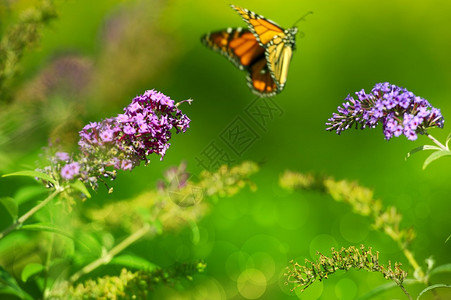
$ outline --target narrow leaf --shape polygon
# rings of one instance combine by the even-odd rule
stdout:
[[[32,224],[24,225],[20,228],[24,230],[39,231],[43,231],[50,232],[61,235],[70,239],[79,245],[82,246],[87,249],[91,248],[85,243],[70,233],[67,232],[56,227],[52,224],[48,223],[34,223],[36,224]]]
[[[409,158],[410,156],[417,152],[425,150],[443,150],[440,147],[432,145],[425,145],[412,149],[414,150],[409,151],[406,156],[405,159]]]
[[[22,176],[33,177],[33,178],[37,177],[52,183],[56,185],[56,181],[47,174],[41,172],[29,170],[27,171],[22,171],[6,174],[5,174],[1,177],[18,176]]]
[[[445,241],[446,244],[450,239],[451,237],[451,235],[449,236],[448,237]]]
[[[431,154],[431,155],[427,157],[423,165],[423,169],[425,169],[429,164],[437,159],[442,157],[445,156],[451,156],[451,151],[438,151]]]
[[[47,223],[36,223],[34,224],[24,225],[20,228],[25,230],[40,231],[45,231],[54,233],[62,235],[71,239],[74,240],[74,237],[70,234],[56,227],[51,224]]]
[[[91,196],[88,190],[84,184],[80,181],[76,180],[78,181],[74,181],[76,182],[70,184],[74,189],[78,190],[85,195],[86,195],[87,198],[91,198]]]
[[[41,273],[45,268],[42,264],[36,263],[31,263],[27,265],[26,265],[22,271],[21,275],[21,279],[24,283],[25,282],[31,277],[34,275]]]
[[[439,288],[451,288],[451,284],[436,284],[427,287],[420,292],[417,298],[417,300],[419,300],[422,295],[428,291]]]
[[[110,263],[111,264],[123,266],[130,268],[134,268],[136,269],[150,271],[154,270],[157,266],[151,262],[141,257],[133,255],[121,255],[113,258]]]
[[[4,198],[0,198],[0,202],[6,209],[14,221],[17,220],[18,216],[18,207],[17,203],[13,198],[9,197],[2,197]]]
[[[446,141],[446,145],[445,143],[447,149],[449,149],[449,142],[451,139],[451,131],[447,137]]]
[[[440,273],[451,273],[451,264],[444,264],[446,265],[441,265],[437,267],[432,270],[431,269],[430,275],[432,275]]]
[[[7,294],[14,295],[22,299],[33,299],[27,293],[23,291],[17,283],[13,276],[12,276],[4,269],[0,266],[0,294]]]

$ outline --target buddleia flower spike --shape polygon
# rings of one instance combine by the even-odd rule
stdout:
[[[425,162],[424,168],[432,161],[439,157],[451,154],[448,148],[448,139],[445,146],[428,133],[427,130],[434,127],[443,128],[444,124],[444,119],[439,109],[435,108],[425,99],[416,95],[404,88],[385,82],[376,84],[369,94],[362,90],[355,93],[356,97],[349,95],[347,96],[343,105],[338,107],[338,112],[333,114],[326,124],[326,131],[334,131],[338,134],[352,127],[364,129],[367,128],[376,128],[380,123],[386,140],[403,135],[408,139],[412,141],[416,140],[419,134],[425,135],[433,141],[436,145],[425,145],[417,148],[408,153],[408,156],[420,150],[435,150],[440,152],[440,155],[434,152]]]

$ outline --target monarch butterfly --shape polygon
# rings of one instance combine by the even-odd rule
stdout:
[[[237,11],[248,25],[249,29],[237,28],[231,28],[206,34],[201,39],[206,46],[216,51],[225,56],[236,65],[239,69],[244,70],[248,73],[247,78],[248,85],[254,93],[262,97],[271,97],[281,92],[285,86],[289,65],[295,45],[295,36],[298,28],[294,27],[285,30],[274,22],[267,19],[260,15],[246,9],[231,5],[231,7]]]

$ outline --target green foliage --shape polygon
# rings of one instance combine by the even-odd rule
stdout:
[[[54,249],[47,253],[47,263],[34,261],[25,263],[21,275],[22,281],[36,280],[54,273],[57,278],[61,272],[66,272],[70,259],[83,268],[74,273],[66,283],[62,282],[58,288],[76,281],[102,265],[117,265],[140,270],[148,273],[124,273],[117,277],[107,277],[87,282],[71,289],[74,299],[83,293],[89,294],[93,299],[104,293],[112,296],[106,285],[126,281],[119,290],[124,297],[129,293],[143,295],[157,283],[174,284],[173,278],[191,277],[193,268],[187,265],[182,265],[165,272],[155,264],[142,257],[130,254],[120,255],[123,250],[144,237],[151,238],[171,230],[179,230],[184,227],[192,228],[194,241],[199,239],[199,234],[196,223],[205,215],[212,203],[209,198],[217,199],[234,195],[247,185],[256,188],[248,178],[258,170],[257,164],[245,162],[233,167],[222,166],[214,173],[204,172],[196,179],[184,179],[182,185],[180,176],[187,178],[185,167],[178,167],[179,172],[167,179],[167,183],[157,190],[150,190],[132,199],[114,202],[99,208],[86,210],[83,219],[78,219],[69,213],[73,210],[65,209],[64,198],[65,187],[56,190],[44,200],[34,207],[1,233],[0,238],[4,238],[8,234],[15,230],[36,232],[41,235],[34,236],[28,241],[30,245],[36,244],[43,234],[51,234],[46,237]],[[19,172],[12,175],[31,176],[42,176],[39,172]],[[121,242],[114,244],[116,237],[112,235],[117,233],[126,234],[125,238],[117,237]],[[31,217],[36,218],[39,222],[24,224]],[[55,196],[62,192],[64,197],[55,201]],[[204,269],[204,264],[199,263],[196,270]],[[3,202],[8,205],[15,202],[10,199]],[[65,260],[61,262],[59,256],[63,253]],[[60,213],[56,213],[55,207],[60,207]],[[55,279],[48,278],[49,284]],[[86,188],[76,188],[82,191]],[[11,290],[10,286],[6,292]],[[54,217],[54,212],[58,217]]]
[[[381,200],[375,199],[373,190],[362,186],[356,182],[345,180],[336,181],[332,178],[322,177],[316,177],[311,174],[303,174],[290,171],[287,171],[281,175],[279,182],[282,187],[290,190],[301,189],[313,189],[328,194],[337,202],[343,202],[351,206],[354,213],[364,216],[370,217],[373,221],[373,225],[374,229],[383,231],[395,241],[404,249],[411,243],[415,236],[413,228],[403,229],[401,225],[402,216],[393,205],[384,209]]]
[[[0,198],[0,202],[6,209],[14,221],[17,219],[18,215],[18,206],[16,201],[11,197],[2,197],[4,198]]]
[[[407,159],[408,158],[413,154],[421,151],[428,150],[433,150],[434,152],[428,156],[425,160],[423,164],[423,170],[426,169],[429,164],[438,159],[446,156],[450,156],[451,155],[451,151],[449,149],[449,143],[451,136],[451,132],[448,136],[444,145],[441,143],[431,135],[425,132],[426,136],[432,140],[437,146],[431,145],[426,145],[420,146],[414,149],[407,153],[406,158]]]
[[[1,177],[16,176],[24,176],[42,179],[42,180],[47,181],[53,184],[54,185],[58,184],[57,183],[54,179],[47,174],[41,172],[28,170],[29,171],[22,171],[6,174]]]
[[[117,112],[124,102],[146,88],[162,88],[179,100],[188,95],[201,104],[192,108],[193,132],[176,141],[162,164],[153,160],[149,169],[128,175],[114,182],[117,193],[91,192],[78,181],[56,195],[46,199],[49,190],[37,185],[17,177],[2,177],[0,181],[0,230],[8,229],[9,235],[0,234],[0,298],[51,299],[113,297],[124,299],[152,297],[164,283],[172,287],[169,299],[192,299],[207,292],[215,298],[245,298],[241,289],[254,289],[252,274],[261,274],[264,284],[261,298],[290,299],[294,297],[280,290],[278,277],[289,256],[308,248],[314,238],[321,233],[335,235],[335,224],[327,223],[334,211],[315,214],[325,203],[312,200],[329,198],[344,203],[357,214],[370,219],[374,229],[383,232],[397,244],[410,264],[402,266],[415,270],[402,282],[424,299],[449,298],[449,259],[449,210],[448,159],[437,160],[449,155],[449,135],[443,147],[427,145],[412,150],[407,156],[426,150],[434,151],[423,164],[424,172],[420,172],[416,161],[400,162],[398,153],[406,148],[403,141],[378,142],[370,135],[360,134],[323,138],[324,122],[317,117],[329,115],[339,102],[344,90],[351,90],[388,75],[396,83],[411,87],[426,96],[444,112],[448,111],[446,75],[449,69],[447,47],[443,47],[451,5],[441,0],[440,7],[383,1],[377,6],[355,0],[345,4],[322,1],[283,3],[278,11],[268,7],[247,7],[287,25],[297,18],[291,12],[315,9],[315,18],[301,24],[305,39],[298,39],[298,51],[291,64],[287,88],[274,100],[284,112],[283,119],[271,123],[269,118],[263,129],[250,122],[260,140],[232,163],[237,163],[244,157],[265,161],[263,174],[258,175],[259,192],[251,194],[242,187],[257,187],[249,178],[258,169],[256,164],[248,163],[184,177],[182,167],[158,189],[152,187],[165,166],[186,159],[193,166],[201,148],[216,134],[224,133],[224,127],[253,100],[237,71],[200,46],[198,39],[201,33],[229,26],[243,25],[224,3],[171,1],[64,1],[57,7],[60,18],[56,21],[55,1],[39,0],[31,2],[6,0],[0,7],[0,104],[0,174],[34,168],[44,141],[60,142],[63,152],[76,147],[77,133],[86,121],[99,119]],[[347,249],[336,258],[321,254],[318,260],[296,265],[297,272],[321,266],[313,285],[302,297],[319,286],[317,281],[334,272],[331,264],[369,268],[365,261],[358,265],[358,251],[362,258],[370,249]],[[349,180],[334,180],[327,176],[293,173],[279,179],[284,189],[317,191],[324,196],[302,191],[299,198],[287,194],[274,185],[273,173],[300,166],[308,170],[321,170],[338,178],[358,178],[360,182],[368,182],[382,195],[388,190],[400,205],[396,208],[380,201],[372,190]],[[360,295],[375,287],[360,299],[389,299],[397,285],[394,281],[377,287],[363,275],[356,278],[349,274]],[[209,267],[208,273],[196,278],[199,269],[188,271],[169,266],[180,257],[205,257]],[[335,295],[330,284],[316,299],[351,298],[351,294]],[[415,254],[419,257],[433,256],[444,265],[417,264]],[[14,174],[43,178],[52,189],[56,185],[38,173],[21,172]],[[374,36],[384,36],[384,44],[397,47],[374,47]],[[9,6],[18,12],[31,4],[37,5],[16,18]],[[396,273],[396,264],[373,270]],[[393,246],[377,246],[381,253],[393,253]],[[198,287],[185,285],[193,277]],[[315,72],[328,75],[319,82]],[[367,238],[363,243],[367,245],[375,242]],[[118,266],[127,268],[118,275]],[[30,210],[41,203],[40,210]],[[303,238],[292,239],[293,233]],[[359,48],[348,47],[357,42]],[[426,22],[415,22],[420,17]]]
[[[171,178],[164,188],[157,191],[148,191],[131,199],[120,201],[105,205],[98,209],[87,210],[86,215],[99,228],[109,228],[109,230],[119,230],[129,232],[134,232],[150,221],[154,232],[169,230],[175,230],[197,221],[208,212],[210,205],[208,199],[218,199],[222,197],[230,197],[234,195],[247,185],[255,190],[255,185],[249,180],[250,176],[258,171],[258,166],[251,162],[244,162],[234,167],[222,166],[214,173],[203,171],[197,179],[189,179],[183,184],[179,184],[181,175]]]
[[[30,9],[23,13],[19,22],[6,30],[6,33],[0,41],[0,93],[2,97],[0,101],[8,100],[10,91],[8,90],[12,81],[17,73],[19,68],[19,63],[26,49],[29,48],[37,43],[39,39],[41,29],[57,16],[53,0],[42,0],[36,8]]]
[[[37,263],[31,263],[27,265],[26,265],[21,274],[21,280],[24,282],[26,282],[29,278],[42,272],[45,268],[45,266],[41,264]]]
[[[292,191],[297,189],[306,190],[315,190],[330,195],[336,202],[343,202],[351,206],[354,213],[371,218],[373,222],[373,228],[383,232],[396,242],[415,271],[413,273],[416,283],[426,284],[428,288],[424,289],[418,297],[427,291],[433,289],[429,282],[431,274],[440,270],[450,272],[449,268],[445,266],[433,268],[435,262],[431,259],[426,260],[428,267],[425,273],[417,262],[409,247],[415,236],[414,228],[404,229],[401,225],[402,216],[393,205],[385,209],[380,199],[375,199],[373,190],[361,186],[357,183],[346,180],[337,181],[331,178],[309,174],[303,174],[290,171],[286,171],[279,177],[279,185],[285,189]],[[287,282],[296,284],[294,288],[301,287],[303,291],[315,281],[325,279],[330,274],[338,270],[348,270],[352,268],[365,269],[371,272],[381,272],[385,278],[393,280],[411,300],[412,298],[402,284],[407,276],[407,272],[401,269],[399,262],[392,268],[391,263],[386,267],[379,265],[378,252],[374,255],[362,245],[360,251],[352,246],[347,249],[342,248],[339,252],[332,249],[332,254],[330,258],[320,254],[319,260],[315,262],[306,261],[304,266],[292,261],[287,273]],[[377,287],[361,299],[368,299],[392,288],[391,284]]]
[[[20,286],[17,283],[13,276],[10,275],[4,268],[0,266],[0,294],[7,294],[14,295],[22,299],[33,299],[26,292],[22,290]]]
[[[451,284],[436,284],[434,285],[428,286],[428,287],[422,290],[416,299],[419,300],[426,292],[434,290],[440,288],[451,288]]]
[[[155,268],[154,270],[146,271],[131,271],[123,268],[119,276],[106,276],[98,278],[94,280],[86,280],[85,282],[73,285],[69,285],[66,283],[61,284],[52,291],[49,299],[129,299],[147,299],[147,295],[159,285],[166,285],[173,286],[183,280],[192,280],[196,273],[203,272],[206,266],[202,261],[189,264],[178,264],[168,269]]]
[[[447,156],[451,156],[451,151],[447,150],[440,150],[433,153],[427,157],[423,165],[423,169],[424,169],[432,162],[440,158]]]
[[[143,270],[148,271],[152,271],[158,267],[153,263],[141,257],[133,255],[118,255],[113,258],[110,262],[111,265],[118,265],[132,269]]]

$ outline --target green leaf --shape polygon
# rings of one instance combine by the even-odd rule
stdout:
[[[121,255],[113,258],[110,262],[110,264],[125,266],[125,267],[138,269],[141,270],[151,271],[158,267],[156,265],[149,261],[141,257],[133,255]]]
[[[431,145],[422,145],[424,146],[420,146],[416,148],[415,148],[407,153],[405,159],[407,159],[412,155],[417,152],[425,150],[443,150],[440,147]]]
[[[6,209],[14,221],[17,220],[18,216],[18,205],[16,201],[13,198],[9,197],[2,197],[4,198],[0,198],[0,202]]]
[[[443,157],[444,156],[451,156],[451,151],[445,151],[441,150],[443,151],[438,151],[433,153],[429,156],[426,159],[423,165],[423,170],[432,162],[439,158]]]
[[[56,227],[49,223],[36,223],[34,224],[24,225],[20,228],[25,230],[40,231],[45,231],[54,233],[62,235],[69,238],[73,240],[75,240],[75,238],[70,234]]]
[[[451,131],[447,137],[446,142],[446,144],[445,145],[447,149],[450,147],[448,146],[449,142],[451,139]]]
[[[446,244],[450,239],[451,237],[451,235],[449,236],[448,237],[445,241]]]
[[[70,184],[71,187],[77,190],[78,190],[84,194],[87,198],[91,198],[91,196],[88,190],[84,184],[80,181],[76,181]]]
[[[24,230],[39,231],[43,231],[55,233],[61,235],[70,239],[73,241],[77,244],[84,247],[85,249],[89,250],[90,248],[88,244],[77,238],[73,235],[72,234],[60,229],[49,223],[34,223],[36,224],[32,224],[24,225],[20,228]]]
[[[6,174],[5,174],[1,177],[18,176],[22,176],[33,177],[33,178],[37,177],[52,183],[55,185],[56,185],[56,181],[47,174],[41,172],[28,170],[30,171],[22,171]]]
[[[16,201],[19,206],[22,204],[34,199],[38,196],[46,194],[48,194],[48,189],[47,189],[42,185],[31,185],[29,186],[24,186],[19,189],[15,194],[14,197]]]
[[[417,298],[417,300],[420,299],[421,296],[428,291],[439,288],[451,288],[451,284],[436,284],[427,287],[420,292]]]
[[[43,265],[39,263],[31,263],[27,265],[26,265],[22,271],[21,275],[21,279],[24,283],[25,282],[31,277],[42,272],[45,268],[44,265]]]
[[[78,249],[75,254],[76,254],[76,265],[81,265],[89,263],[93,257],[97,258],[102,255],[102,243],[97,239],[95,234],[86,232],[80,230],[76,232],[76,238],[78,242],[79,240],[82,246],[83,244],[83,248]]]
[[[7,294],[14,295],[22,299],[31,299],[33,298],[20,288],[13,276],[12,276],[5,270],[0,266],[0,294]]]
[[[431,271],[429,274],[432,275],[440,273],[451,273],[451,264],[444,264],[446,265],[442,265],[438,266],[432,270]]]

